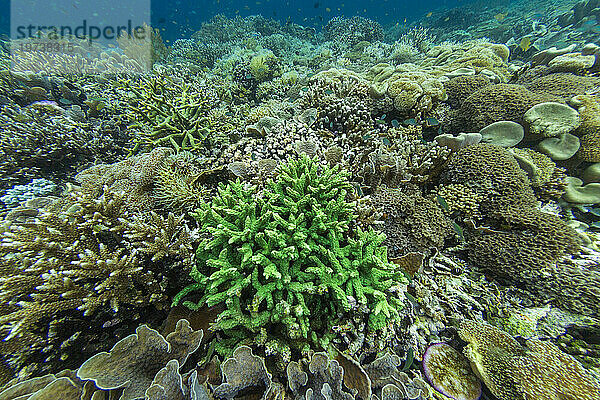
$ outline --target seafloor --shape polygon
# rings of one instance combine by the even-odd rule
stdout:
[[[154,30],[150,72],[144,72],[143,52],[135,42],[122,37],[118,49],[83,49],[63,58],[32,54],[15,60],[4,42],[0,77],[0,166],[1,174],[0,277],[0,399],[213,399],[400,400],[405,399],[600,400],[600,46],[600,1],[535,1],[473,5],[429,13],[415,24],[385,27],[364,17],[333,17],[321,31],[259,17],[213,18],[191,37],[166,45]],[[65,75],[65,64],[81,68]]]

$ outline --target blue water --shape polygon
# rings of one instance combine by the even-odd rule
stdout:
[[[419,1],[375,0],[221,0],[204,1],[182,0],[152,1],[152,25],[160,29],[164,39],[171,42],[179,38],[188,37],[200,28],[201,24],[217,14],[223,14],[229,17],[255,15],[259,14],[267,18],[272,18],[284,23],[288,21],[319,29],[334,16],[351,16],[358,15],[376,20],[383,25],[410,22],[434,10],[442,8],[451,8],[471,2],[471,0],[441,0]],[[0,34],[9,35],[10,0],[0,0]]]
[[[203,22],[208,20],[217,14],[223,14],[229,17],[254,15],[259,14],[267,18],[272,18],[284,22],[289,21],[318,29],[329,21],[333,16],[344,16],[349,17],[358,15],[376,20],[383,25],[401,23],[406,19],[408,23],[416,18],[421,17],[428,12],[441,8],[450,8],[469,3],[469,0],[402,1],[394,0],[237,0],[215,0],[209,1],[177,0],[154,1],[152,5],[153,18],[152,25],[161,29],[163,38],[171,41],[178,38],[185,37],[198,30]]]

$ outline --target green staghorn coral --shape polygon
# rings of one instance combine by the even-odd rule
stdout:
[[[224,334],[217,350],[228,354],[239,344],[253,342],[287,355],[292,348],[305,352],[311,349],[326,349],[334,335],[333,326],[339,324],[346,313],[360,308],[369,315],[368,328],[372,331],[383,329],[397,318],[401,297],[391,291],[407,279],[398,267],[387,260],[387,248],[381,246],[385,236],[372,230],[364,231],[351,228],[354,204],[345,200],[351,189],[347,172],[322,166],[315,161],[305,156],[282,166],[277,177],[267,183],[267,187],[259,193],[255,187],[238,182],[220,186],[218,194],[211,203],[203,203],[194,215],[201,226],[200,233],[204,238],[197,250],[197,263],[190,274],[196,282],[180,292],[173,301],[176,305],[190,294],[197,293],[201,298],[182,303],[191,308],[220,305],[224,308],[214,326]]]
[[[200,151],[206,155],[211,155],[211,151],[219,147],[218,143],[226,141],[227,135],[234,127],[226,117],[224,109],[220,108],[221,103],[217,94],[213,88],[197,79],[186,79],[176,76],[169,75],[166,70],[134,80],[123,80],[119,83],[131,93],[128,109],[128,118],[131,122],[131,127],[139,129],[139,137],[132,152],[151,150],[158,147],[172,147],[178,152],[187,150]]]

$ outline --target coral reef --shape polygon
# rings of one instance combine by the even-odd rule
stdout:
[[[359,16],[355,16],[350,18],[334,17],[327,23],[323,29],[326,39],[331,40],[350,47],[362,41],[372,42],[383,39],[383,30],[380,24],[372,20]]]
[[[70,36],[60,40],[73,48],[72,53],[22,52],[27,40],[0,40],[0,381],[0,398],[123,399],[173,400],[210,399],[295,399],[381,400],[597,398],[600,373],[599,323],[600,307],[600,196],[599,119],[600,61],[598,1],[519,1],[449,5],[384,26],[368,8],[352,18],[350,3],[334,10],[317,1],[300,26],[292,13],[286,21],[259,15],[227,17],[218,13],[193,33],[186,19],[160,22],[160,31],[144,25],[145,41],[123,33],[111,47]],[[266,6],[258,2],[239,12],[245,15]]]

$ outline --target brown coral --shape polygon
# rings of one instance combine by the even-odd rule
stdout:
[[[63,209],[47,210],[31,222],[13,224],[2,234],[0,299],[4,305],[0,319],[5,339],[1,349],[14,369],[19,370],[26,366],[33,372],[37,367],[46,370],[57,362],[71,365],[89,352],[115,342],[118,337],[107,339],[101,325],[114,318],[117,322],[131,319],[131,310],[136,309],[145,314],[151,312],[150,321],[157,317],[168,307],[170,299],[168,293],[181,285],[168,278],[170,268],[187,268],[191,267],[192,245],[191,235],[182,218],[170,215],[166,218],[152,212],[146,216],[126,217],[123,195],[107,192],[97,199],[74,192]]]
[[[467,131],[477,131],[494,122],[506,120],[523,124],[523,116],[528,109],[537,104],[550,101],[563,101],[551,95],[535,93],[520,85],[508,84],[497,84],[485,86],[465,99],[459,111],[459,118],[461,126]]]
[[[452,238],[454,234],[452,224],[439,207],[429,199],[424,198],[416,188],[412,187],[401,189],[390,189],[384,186],[377,190],[373,197],[373,205],[381,214],[382,223],[379,227],[386,235],[386,244],[392,257],[397,257],[412,252],[430,253],[433,249],[443,247],[445,240]]]
[[[481,209],[484,214],[511,206],[534,207],[536,200],[530,185],[529,179],[509,151],[499,146],[481,143],[466,147],[453,154],[448,164],[442,172],[441,179],[442,183],[462,184],[466,185],[476,192],[485,196],[485,200],[481,202]]]
[[[578,108],[581,118],[581,124],[578,129],[573,133],[580,137],[580,147],[577,155],[581,160],[589,162],[600,162],[600,119],[598,116],[600,112],[600,103],[595,96],[585,95],[580,95],[572,98],[571,104]]]
[[[589,91],[597,88],[600,84],[600,78],[588,76],[580,76],[568,73],[554,73],[548,75],[542,76],[528,81],[524,81],[523,84],[526,88],[534,92],[543,94],[544,93],[559,97],[566,101],[570,100],[573,96],[586,94]]]
[[[490,80],[484,75],[471,75],[469,76],[461,76],[451,79],[444,84],[446,92],[448,97],[448,101],[452,107],[457,108],[461,106],[464,100],[477,91],[490,84]]]
[[[562,256],[576,252],[579,248],[579,242],[576,232],[557,216],[544,213],[535,209],[530,209],[511,206],[504,209],[496,215],[500,221],[498,225],[504,230],[485,233],[469,242],[469,252],[470,258],[493,276],[524,284],[554,275],[555,264]]]

